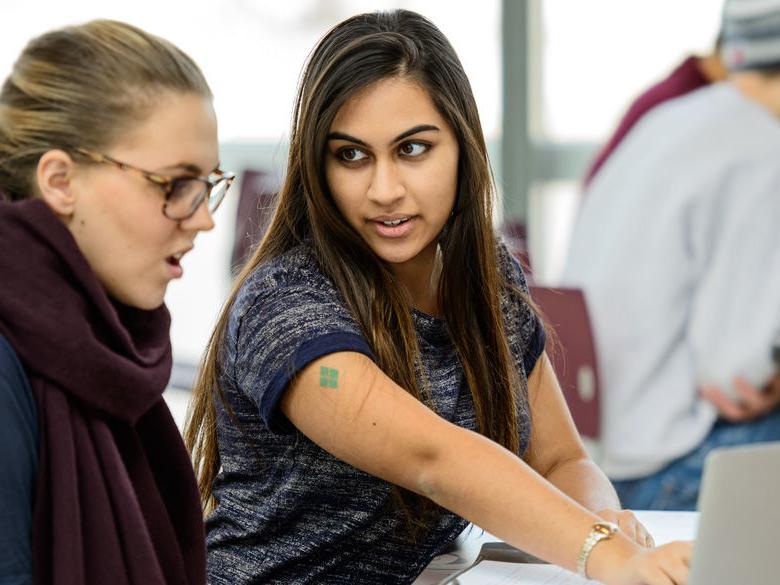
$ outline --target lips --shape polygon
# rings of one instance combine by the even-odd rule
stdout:
[[[193,247],[190,247],[183,250],[177,252],[165,258],[165,261],[169,268],[171,272],[172,278],[180,278],[183,274],[183,268],[181,267],[180,262],[184,255],[190,251]]]
[[[371,222],[379,236],[385,238],[400,238],[406,236],[412,229],[417,216],[407,215],[402,215],[398,214],[390,216],[383,216],[372,218]]]

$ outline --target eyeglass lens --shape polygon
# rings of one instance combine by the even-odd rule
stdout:
[[[193,215],[204,200],[208,197],[208,207],[210,212],[214,212],[223,199],[229,185],[229,181],[223,180],[219,181],[209,193],[210,186],[206,182],[196,179],[183,179],[176,182],[173,189],[167,198],[166,215],[174,219],[185,219]]]

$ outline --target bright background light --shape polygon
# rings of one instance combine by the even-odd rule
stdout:
[[[198,62],[212,86],[219,123],[223,165],[238,173],[247,165],[277,172],[285,158],[284,148],[296,86],[303,62],[318,38],[337,22],[360,11],[401,7],[419,11],[433,20],[449,38],[459,54],[472,83],[488,141],[497,146],[501,137],[501,1],[493,0],[466,3],[443,0],[381,2],[352,0],[288,0],[281,2],[246,0],[135,1],[119,3],[91,0],[61,2],[30,0],[0,3],[0,77],[6,78],[17,55],[30,38],[53,28],[97,18],[122,19],[175,42]],[[611,130],[631,97],[670,69],[689,52],[708,50],[717,32],[721,0],[542,0],[540,42],[528,54],[539,66],[541,83],[532,90],[540,95],[538,111],[532,112],[536,135],[545,141],[602,141]],[[172,338],[177,361],[197,362],[230,285],[228,265],[237,195],[236,189],[217,214],[217,230],[199,237],[195,251],[185,259],[185,279],[171,284],[167,300],[173,316]],[[553,183],[539,186],[531,200],[533,234],[539,254],[534,259],[541,274],[553,278],[560,261],[577,201],[577,183]]]

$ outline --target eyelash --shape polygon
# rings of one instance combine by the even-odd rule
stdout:
[[[408,141],[399,145],[398,148],[399,154],[404,158],[412,159],[417,158],[425,154],[431,149],[432,145],[428,143],[420,141]],[[351,146],[339,149],[336,153],[336,158],[340,160],[342,163],[355,165],[360,164],[369,156],[362,148]],[[422,152],[415,155],[403,154],[401,149],[411,145],[421,147],[423,148]],[[353,151],[364,155],[364,158],[353,160],[345,158],[344,153],[348,152]]]

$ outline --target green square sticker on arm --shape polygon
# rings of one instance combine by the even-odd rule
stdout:
[[[320,386],[324,388],[334,388],[334,389],[338,387],[338,378],[339,374],[338,370],[322,366],[320,370]]]

